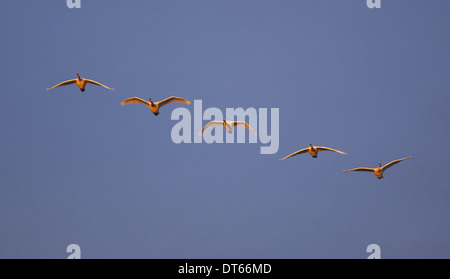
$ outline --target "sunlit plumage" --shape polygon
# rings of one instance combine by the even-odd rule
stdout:
[[[112,90],[116,90],[113,88],[111,88],[107,86],[93,80],[81,78],[78,72],[77,74],[77,78],[75,79],[65,81],[58,84],[50,88],[47,88],[47,92],[48,91],[57,87],[62,86],[73,84],[76,84],[83,93],[84,93],[86,84],[92,84],[104,87],[104,88]]]
[[[252,131],[255,136],[257,136],[256,132],[244,121],[232,121],[224,120],[222,121],[211,121],[206,125],[205,125],[199,133],[199,135],[202,135],[204,131],[205,131],[215,126],[223,126],[226,130],[228,133],[232,133],[234,127],[245,127],[251,131]]]
[[[137,97],[133,97],[125,100],[121,103],[122,106],[128,104],[138,103],[143,104],[149,107],[150,109],[156,116],[159,115],[159,109],[164,106],[170,103],[175,102],[184,103],[189,105],[190,103],[191,102],[183,98],[172,96],[159,102],[154,102],[150,97],[149,102],[144,100]]]
[[[383,174],[385,170],[398,163],[407,159],[411,158],[411,156],[408,157],[396,160],[393,161],[383,166],[382,167],[380,162],[379,165],[380,166],[376,168],[372,168],[360,167],[348,170],[344,170],[344,172],[357,171],[371,172],[375,174],[378,178],[379,179],[383,178]]]
[[[331,151],[346,155],[348,155],[347,153],[334,149],[326,147],[317,146],[313,146],[311,143],[310,146],[306,148],[299,150],[281,159],[280,160],[280,161],[299,154],[305,153],[309,153],[313,158],[317,158],[317,156],[318,152],[323,151]]]

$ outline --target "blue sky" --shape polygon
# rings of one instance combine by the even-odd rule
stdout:
[[[2,101],[0,105],[0,258],[67,258],[66,247],[72,243],[79,244],[82,258],[367,258],[366,247],[371,243],[379,244],[382,258],[450,258],[450,190],[448,169],[450,112],[450,78],[450,2],[444,1],[408,0],[382,1],[382,9],[368,9],[364,0],[340,1],[195,0],[189,1],[82,1],[82,9],[68,9],[64,1],[28,1],[2,2],[1,17],[0,74],[2,82]],[[183,106],[193,112],[192,106],[169,104],[157,118],[142,105],[121,106],[120,102],[132,96],[161,100],[172,95],[202,101],[204,108],[280,108],[280,144],[278,154],[260,155],[260,144],[174,144],[170,138],[172,127],[178,122],[171,120],[171,110]],[[77,73],[115,88],[115,92],[89,85],[84,94],[75,86],[66,86],[47,92],[46,88],[75,77]],[[360,166],[375,167],[409,155],[414,157],[389,169],[381,181],[370,173],[343,173],[342,170]],[[335,148],[347,152],[348,156],[323,151],[316,160],[306,153],[281,162],[280,158],[311,144]]]

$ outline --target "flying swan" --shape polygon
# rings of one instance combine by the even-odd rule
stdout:
[[[375,174],[378,178],[379,179],[383,178],[383,174],[385,170],[394,165],[404,160],[411,158],[411,156],[408,156],[408,157],[396,160],[393,161],[383,166],[382,167],[380,162],[379,165],[379,167],[375,168],[370,168],[360,167],[348,170],[344,170],[344,172],[356,171],[360,171],[371,172]]]
[[[79,73],[76,73],[77,77],[76,79],[68,80],[60,83],[50,88],[47,88],[47,92],[48,91],[57,87],[72,84],[77,84],[82,93],[83,91],[84,93],[86,84],[92,84],[104,87],[105,88],[112,90],[116,90],[113,88],[111,88],[100,83],[89,79],[85,79],[80,77]]]
[[[279,160],[281,161],[293,156],[304,153],[309,153],[313,158],[317,158],[317,156],[318,152],[323,151],[333,151],[341,154],[348,155],[347,153],[334,149],[326,147],[317,146],[313,146],[311,143],[310,146],[306,148],[299,150]]]
[[[190,101],[187,100],[179,97],[172,96],[159,102],[154,102],[150,97],[149,102],[144,100],[137,97],[133,97],[125,100],[120,104],[123,106],[127,104],[138,103],[143,104],[149,107],[150,109],[154,114],[154,115],[158,116],[160,108],[168,104],[173,102],[177,102],[184,103],[189,105]]]
[[[257,136],[256,132],[244,121],[232,121],[225,120],[221,121],[211,121],[206,125],[205,125],[199,133],[199,135],[202,135],[204,131],[205,131],[212,127],[217,126],[223,126],[226,130],[228,133],[232,133],[234,127],[244,127],[248,129],[253,132],[255,136]]]

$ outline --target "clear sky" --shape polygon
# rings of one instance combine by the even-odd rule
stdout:
[[[382,258],[450,258],[450,174],[449,170],[450,136],[450,1],[409,0],[382,1],[382,9],[368,9],[365,0],[265,0],[81,1],[82,9],[68,9],[65,1],[27,1],[3,1],[0,11],[0,68],[2,99],[0,106],[0,258],[67,258],[66,247],[73,243],[80,245],[82,258],[366,258],[368,244],[379,244]],[[193,113],[193,105],[171,104],[163,108],[158,118],[142,105],[121,106],[120,102],[132,96],[161,100],[172,95],[203,102],[203,108],[280,108],[280,143],[278,153],[270,155],[260,155],[260,143],[230,144],[174,144],[170,132],[177,121],[171,120],[171,112],[178,107],[186,107]],[[77,73],[117,89],[113,91],[90,85],[83,94],[74,84],[47,92],[46,88],[75,77]],[[371,173],[342,173],[343,169],[378,166],[409,155],[413,158],[389,169],[380,181]],[[277,160],[310,144],[335,148],[347,152],[349,156],[323,151],[316,160],[306,153],[283,161]]]

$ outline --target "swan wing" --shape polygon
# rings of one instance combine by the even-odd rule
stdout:
[[[299,150],[281,159],[280,160],[280,161],[299,154],[305,153],[309,151],[309,148],[305,148],[300,150]]]
[[[411,158],[411,156],[408,157],[396,160],[393,161],[383,166],[382,169],[383,171],[396,164],[407,159]]]
[[[347,170],[343,170],[344,172],[357,171],[373,172],[374,172],[374,169],[370,168],[360,167],[356,168]]]
[[[326,147],[322,147],[318,146],[315,148],[319,151],[325,151],[323,150],[329,151],[333,151],[341,154],[348,155],[347,153],[334,149]]]
[[[212,127],[217,126],[223,126],[223,121],[211,121],[206,125],[205,125],[199,133],[199,135],[202,135],[204,131],[205,131]]]
[[[150,106],[150,103],[140,98],[136,97],[131,97],[133,98],[129,98],[121,102],[122,107],[123,106],[127,104],[129,104],[138,103],[143,104],[147,106]]]
[[[158,106],[158,107],[162,108],[161,107],[173,102],[177,102],[184,103],[189,105],[190,103],[191,102],[183,98],[179,97],[172,96],[170,97],[165,99],[161,101],[156,103]]]
[[[78,79],[71,79],[73,80],[68,80],[60,83],[50,88],[47,88],[47,92],[48,91],[57,87],[61,86],[65,86],[71,84],[76,84],[77,80]]]
[[[92,84],[104,87],[104,88],[109,89],[114,91],[116,89],[112,88],[111,88],[107,86],[93,80],[87,79],[85,79],[85,82],[88,84]]]
[[[255,136],[257,136],[256,132],[249,126],[249,124],[244,121],[236,121],[232,124],[234,124],[234,127],[245,127],[254,133]]]

